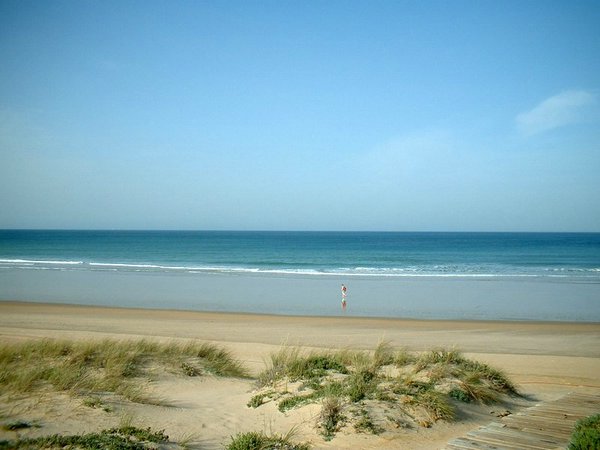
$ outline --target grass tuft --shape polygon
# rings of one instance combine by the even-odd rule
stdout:
[[[355,372],[347,378],[347,384],[346,393],[350,399],[351,402],[357,402],[366,398],[376,390],[376,380],[375,371],[363,369]]]
[[[414,396],[412,402],[417,405],[425,409],[433,421],[442,420],[451,421],[455,415],[454,409],[448,401],[447,396],[440,392],[432,390],[428,390],[420,393],[418,395]]]
[[[0,449],[5,450],[53,449],[68,448],[86,450],[99,449],[140,450],[156,448],[156,444],[163,444],[168,442],[168,436],[163,431],[153,432],[150,428],[146,429],[142,429],[134,427],[122,427],[103,431],[99,433],[91,433],[83,435],[74,435],[68,436],[58,435],[54,435],[36,438],[20,439],[13,441],[4,441],[0,442]]]
[[[212,344],[190,342],[185,344],[173,343],[165,344],[143,340],[135,341],[121,341],[107,340],[92,342],[80,342],[44,340],[4,345],[0,350],[0,387],[3,391],[11,393],[31,393],[42,387],[50,386],[59,391],[68,391],[89,396],[97,392],[111,392],[122,396],[131,401],[145,403],[153,403],[152,399],[146,396],[140,378],[148,376],[148,367],[157,366],[176,372],[192,376],[199,375],[202,370],[221,376],[248,377],[247,370],[225,350]]]
[[[499,400],[499,395],[498,390],[494,389],[493,385],[486,382],[487,379],[479,372],[466,371],[463,375],[459,384],[459,390],[461,391],[471,400],[486,404],[494,403]]]
[[[303,395],[296,395],[288,397],[279,402],[278,408],[280,412],[284,412],[302,405],[305,405],[311,403],[319,397],[314,393],[313,394]]]
[[[421,371],[428,367],[437,364],[450,364],[459,365],[465,360],[457,350],[435,349],[431,351],[423,354],[417,359],[415,366],[415,371]]]
[[[376,348],[374,352],[372,360],[372,364],[373,370],[377,370],[383,366],[390,365],[394,363],[396,359],[394,350],[390,343],[386,341],[381,341]]]
[[[310,450],[310,445],[303,443],[294,443],[293,438],[295,434],[295,428],[293,428],[285,435],[280,435],[274,434],[269,436],[261,432],[252,432],[240,433],[230,439],[232,440],[226,448],[226,450],[265,450],[269,449],[292,450]]]
[[[319,416],[319,422],[318,424],[322,430],[322,433],[326,440],[330,440],[339,429],[344,420],[344,417],[342,413],[343,409],[342,403],[338,397],[328,397],[323,400],[321,412]]]

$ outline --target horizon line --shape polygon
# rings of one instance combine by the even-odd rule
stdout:
[[[320,230],[284,229],[243,229],[225,228],[221,229],[181,228],[64,228],[54,227],[48,228],[42,227],[4,228],[0,227],[0,231],[79,231],[102,232],[221,232],[244,233],[355,233],[398,233],[415,234],[419,233],[424,234],[454,234],[466,233],[491,234],[557,234],[599,234],[600,231],[580,231],[518,230],[330,230],[326,229]]]

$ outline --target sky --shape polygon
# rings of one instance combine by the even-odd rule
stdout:
[[[468,231],[600,231],[600,1],[334,1],[178,1],[0,0],[0,228],[275,230]]]

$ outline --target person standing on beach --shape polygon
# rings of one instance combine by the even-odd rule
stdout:
[[[341,302],[342,308],[345,312],[346,306],[347,287],[343,284],[341,284],[342,301]]]

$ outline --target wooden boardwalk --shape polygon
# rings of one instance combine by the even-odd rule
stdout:
[[[578,420],[600,412],[600,395],[594,395],[571,393],[555,401],[542,403],[516,414],[504,417],[498,421],[470,432],[465,436],[450,441],[444,449],[449,450],[486,450],[517,449],[521,450],[532,449],[566,449],[570,441],[570,437],[575,425]]]

